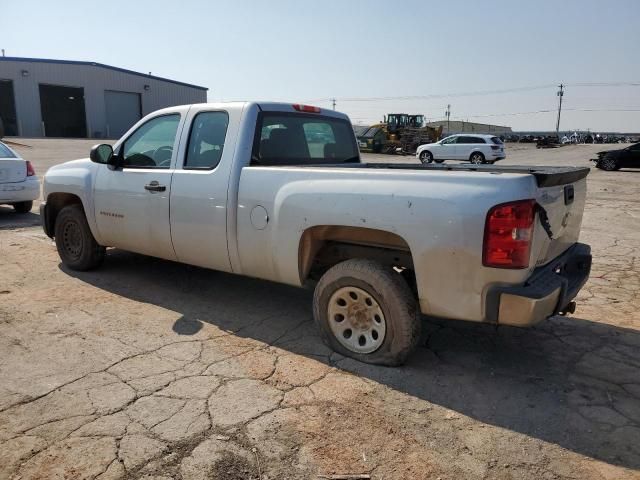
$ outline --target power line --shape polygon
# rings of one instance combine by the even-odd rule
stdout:
[[[366,102],[389,101],[420,100],[461,97],[474,96],[483,96],[503,94],[548,89],[555,87],[555,84],[548,84],[544,85],[530,86],[491,90],[462,92],[422,95],[394,96],[366,97],[323,98],[304,101],[309,103],[318,102],[330,102],[334,100],[338,100],[344,102]],[[640,86],[640,81],[626,81],[624,82],[581,82],[564,84],[565,87],[614,87],[629,86],[636,87]]]
[[[522,112],[497,113],[491,114],[469,115],[464,115],[464,117],[475,118],[494,117],[509,116],[530,115],[544,113],[551,113],[557,111],[554,109],[543,109],[541,110]],[[564,108],[563,111],[590,112],[608,112],[612,113],[625,112],[640,112],[640,108],[605,109],[577,108]]]

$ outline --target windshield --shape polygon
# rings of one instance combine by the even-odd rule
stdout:
[[[376,127],[372,127],[367,130],[361,136],[364,138],[372,138],[377,134],[380,129],[381,128]]]
[[[5,145],[2,143],[0,143],[0,158],[17,158],[15,154]]]
[[[356,145],[354,132],[350,123],[342,119],[318,115],[275,112],[264,112],[259,117],[256,137],[254,143],[251,165],[279,165],[328,164],[354,162],[359,162],[359,152]]]

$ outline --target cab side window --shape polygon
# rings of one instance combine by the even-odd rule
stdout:
[[[197,114],[194,118],[191,128],[184,165],[184,169],[214,169],[220,162],[222,156],[229,119],[227,112],[217,111],[215,112],[202,112]]]
[[[485,140],[484,139],[480,137],[470,136],[463,136],[458,138],[458,143],[465,144],[484,144]]]
[[[180,114],[171,114],[153,118],[141,126],[129,137],[125,141],[120,149],[123,160],[123,166],[127,168],[154,168],[169,169],[180,118]]]

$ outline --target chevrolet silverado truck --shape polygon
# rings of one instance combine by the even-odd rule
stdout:
[[[160,110],[143,118],[112,146],[105,143],[92,148],[89,158],[56,165],[45,174],[41,215],[45,233],[54,239],[63,265],[74,270],[94,269],[102,263],[108,246],[206,268],[298,286],[314,285],[313,314],[324,341],[337,352],[365,362],[388,365],[401,365],[419,341],[422,315],[524,327],[575,308],[574,297],[587,280],[591,264],[590,247],[578,242],[586,194],[587,168],[362,163],[352,127],[347,115],[315,107],[295,104],[242,102],[183,106]]]

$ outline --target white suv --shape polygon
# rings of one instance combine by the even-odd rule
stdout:
[[[477,164],[487,163],[491,164],[499,160],[506,158],[503,141],[500,138],[493,135],[467,134],[459,134],[446,137],[438,142],[419,146],[416,153],[416,157],[423,163],[430,163],[434,161],[441,164],[444,160],[462,160]]]

